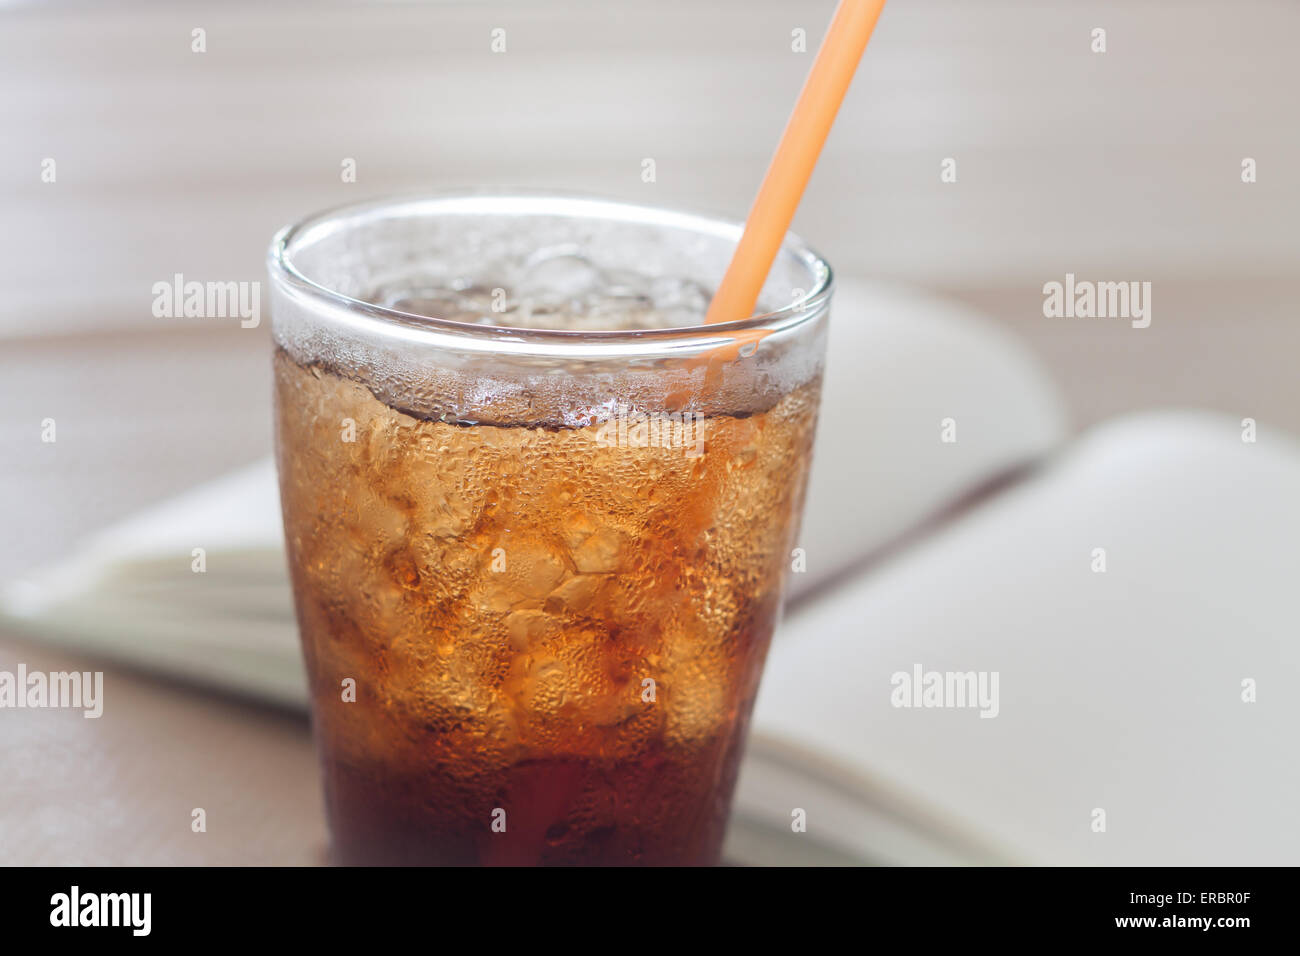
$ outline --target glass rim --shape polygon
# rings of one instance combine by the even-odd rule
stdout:
[[[537,329],[464,322],[421,315],[371,303],[339,292],[306,276],[294,263],[294,247],[349,227],[354,221],[376,216],[413,217],[435,214],[440,207],[452,212],[497,215],[554,215],[671,227],[738,242],[744,223],[725,218],[582,194],[510,188],[501,190],[477,189],[392,196],[344,204],[320,211],[281,228],[275,233],[268,251],[268,270],[272,278],[325,307],[345,310],[351,319],[380,332],[401,329],[404,335],[424,333],[433,341],[450,334],[461,340],[486,340],[549,347],[638,345],[669,349],[674,339],[693,349],[728,340],[732,333],[761,329],[771,332],[789,330],[826,313],[834,285],[834,274],[827,260],[792,232],[786,233],[779,254],[792,254],[813,278],[813,288],[800,298],[778,310],[720,323],[645,329],[617,330]]]

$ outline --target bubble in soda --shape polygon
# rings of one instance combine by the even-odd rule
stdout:
[[[818,379],[752,407],[712,407],[698,421],[701,455],[681,418],[573,423],[565,392],[530,395],[527,404],[494,404],[490,394],[471,418],[396,408],[364,371],[293,356],[280,347],[274,358],[279,466],[288,553],[309,676],[335,850],[342,862],[417,864],[703,864],[717,861],[747,725],[797,531],[815,422]],[[340,440],[339,422],[355,423],[354,441]],[[342,681],[355,680],[355,702],[342,699]],[[461,387],[444,378],[439,395]]]
[[[504,263],[483,268],[476,277],[410,276],[373,290],[365,298],[376,305],[421,316],[482,325],[555,330],[596,331],[684,327],[698,324],[707,310],[710,294],[699,282],[681,277],[643,274],[632,270],[599,267],[576,246],[562,245],[542,249],[517,264]]]

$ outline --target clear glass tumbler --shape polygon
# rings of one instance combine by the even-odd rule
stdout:
[[[448,864],[707,864],[717,862],[748,721],[797,536],[818,404],[832,276],[825,261],[790,236],[767,281],[758,316],[705,327],[701,315],[740,235],[737,223],[607,201],[556,196],[467,194],[365,204],[316,216],[279,232],[271,247],[276,441],[287,548],[336,858],[345,863]]]

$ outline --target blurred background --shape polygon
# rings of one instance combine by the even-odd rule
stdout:
[[[380,195],[488,184],[569,190],[743,218],[832,11],[832,0],[671,0],[614,4],[592,0],[367,3],[137,2],[0,3],[0,210],[0,499],[4,504],[0,580],[63,557],[80,536],[270,451],[269,322],[247,330],[235,319],[155,319],[151,286],[178,273],[198,281],[261,281],[272,231],[312,210]],[[1059,391],[1072,434],[1126,411],[1191,405],[1300,435],[1297,215],[1300,211],[1300,131],[1295,104],[1300,7],[1285,0],[1061,0],[890,0],[794,224],[842,275],[920,288],[973,308],[1019,341]],[[302,724],[126,676],[138,723],[123,725],[121,750],[166,707],[174,733],[155,741],[173,769],[137,768],[81,736],[61,737],[54,787],[77,787],[76,760],[118,787],[98,812],[125,814],[149,792],[187,808],[185,755],[213,748],[212,774],[283,771],[294,800],[318,800]],[[1043,285],[1065,276],[1153,283],[1152,324],[1044,318]],[[268,822],[258,860],[312,861],[321,841],[281,838]],[[108,859],[50,803],[65,861]],[[0,668],[36,657],[0,634]],[[40,422],[58,420],[58,445],[39,446]],[[955,158],[956,182],[941,181],[941,163]],[[1242,182],[1244,159],[1256,160],[1257,182]],[[1106,29],[1106,52],[1091,49],[1096,27]],[[505,52],[492,52],[493,29],[505,29]],[[230,754],[254,737],[261,743],[238,761]]]
[[[4,501],[21,501],[39,475],[59,507],[16,509],[0,573],[59,554],[73,530],[108,519],[269,448],[266,328],[241,330],[233,320],[153,319],[151,285],[178,272],[196,280],[261,280],[271,232],[308,211],[382,194],[491,183],[575,190],[743,217],[834,5],[826,0],[665,0],[656,3],[496,2],[488,3],[19,3],[0,6],[0,100],[7,140],[0,157],[0,375],[5,439],[47,416],[72,420],[93,407],[104,422],[54,479],[30,456],[10,456],[0,479]],[[1058,379],[1079,427],[1126,409],[1193,402],[1300,430],[1295,222],[1300,205],[1300,127],[1295,120],[1296,59],[1288,52],[1300,11],[1286,0],[1219,3],[911,0],[888,7],[794,224],[843,274],[908,281],[974,304],[1021,335]],[[1155,283],[1155,321],[1139,334],[1118,323],[1043,319],[1042,285],[1066,274]],[[1241,183],[1242,158],[1258,160],[1258,182]],[[490,31],[507,28],[507,53],[491,52]],[[1107,29],[1107,53],[1092,53],[1090,31]],[[957,183],[940,182],[940,163],[957,159]],[[190,52],[194,28],[206,30],[206,54]],[[807,30],[809,53],[791,51],[796,29]],[[57,182],[42,182],[43,159],[56,160]],[[356,183],[341,182],[341,163],[355,159]],[[644,158],[655,160],[655,182],[642,182]],[[95,469],[98,481],[83,483],[77,465]]]
[[[94,407],[108,424],[80,446],[99,480],[82,484],[74,461],[56,482],[31,457],[12,457],[0,478],[4,501],[21,502],[38,473],[60,507],[16,509],[0,572],[57,555],[73,532],[267,450],[266,329],[239,329],[233,320],[154,319],[151,285],[178,272],[196,280],[264,280],[263,252],[275,228],[311,210],[376,195],[490,183],[574,190],[743,217],[834,5],[826,0],[665,0],[655,3],[486,3],[23,3],[0,6],[0,99],[6,134],[0,161],[0,372],[6,441],[39,419]],[[1283,0],[1233,4],[1119,0],[1045,4],[1024,0],[911,0],[889,6],[795,222],[841,273],[902,280],[967,300],[1019,333],[1057,376],[1079,426],[1129,408],[1195,402],[1300,430],[1295,222],[1300,206],[1300,124],[1295,123],[1296,58],[1289,53],[1300,10]],[[1138,334],[1119,323],[1043,319],[1041,286],[1068,273],[1156,285],[1154,323]],[[507,53],[490,52],[490,30],[507,27]],[[1259,181],[1243,185],[1242,157],[1256,157]],[[1108,30],[1108,52],[1090,51],[1094,26]],[[939,181],[945,157],[957,159],[957,183]],[[807,30],[809,53],[792,52],[793,30]],[[208,52],[191,53],[191,30],[204,29]],[[56,160],[57,182],[42,182],[42,160]],[[340,181],[344,159],[356,160],[356,183]],[[655,161],[655,182],[641,181],[646,157]]]

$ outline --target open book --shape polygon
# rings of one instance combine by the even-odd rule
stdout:
[[[1223,416],[1165,412],[1122,419],[1094,430],[1024,480],[985,501],[904,551],[791,613],[770,654],[755,714],[754,754],[743,775],[737,805],[743,819],[761,817],[785,832],[770,850],[775,859],[812,841],[884,862],[1009,862],[1143,865],[1292,864],[1300,855],[1300,767],[1293,738],[1300,723],[1300,490],[1300,445],[1275,434],[1244,443],[1240,423]],[[986,707],[918,707],[908,686],[918,667],[923,673],[998,674],[996,716],[985,720]],[[772,759],[818,783],[817,788],[772,783]],[[807,834],[791,834],[791,806],[807,811]]]
[[[1024,354],[977,320],[942,303],[858,282],[841,289],[804,534],[809,572],[792,577],[791,608],[769,656],[738,792],[727,858],[753,863],[1245,863],[1295,860],[1300,841],[1289,817],[1300,796],[1300,778],[1289,742],[1300,712],[1288,689],[1300,674],[1294,643],[1300,612],[1292,593],[1300,568],[1300,449],[1266,431],[1248,444],[1235,423],[1219,416],[1153,415],[1112,423],[1065,447],[1059,400]],[[284,566],[274,472],[264,460],[93,536],[66,562],[6,586],[0,598],[4,626],[140,666],[293,706],[305,706],[305,690]],[[928,706],[921,684],[929,674],[969,675],[997,694],[964,706]],[[980,498],[972,494],[1033,462],[1040,466]],[[957,443],[940,441],[945,418],[957,421]],[[1257,682],[1256,702],[1243,702],[1243,681]],[[1097,809],[1105,811],[1106,830],[1094,830]]]

